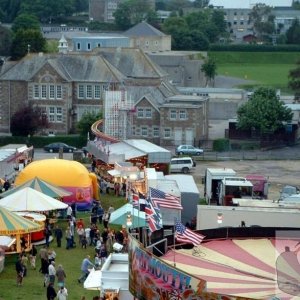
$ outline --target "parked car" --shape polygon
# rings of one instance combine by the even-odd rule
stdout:
[[[62,148],[63,150],[63,152],[68,152],[70,153],[76,151],[76,147],[71,146],[64,143],[56,142],[58,143],[52,143],[45,146],[44,145],[44,150],[48,152],[59,152],[59,149]]]
[[[285,185],[287,186],[284,186],[282,190],[280,192],[280,200],[282,200],[289,196],[299,194],[299,192],[300,192],[298,187],[289,185]]]
[[[176,154],[179,155],[184,155],[182,154],[191,155],[200,155],[204,152],[203,149],[197,148],[191,145],[181,145],[176,148]]]
[[[171,160],[170,167],[170,171],[171,173],[176,172],[181,172],[185,174],[186,174],[192,170],[196,165],[195,161],[190,157],[180,157],[176,158],[172,158]]]

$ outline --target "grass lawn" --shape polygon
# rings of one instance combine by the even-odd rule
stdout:
[[[46,299],[46,288],[43,287],[43,275],[39,273],[40,263],[39,257],[37,256],[37,270],[32,270],[28,266],[28,275],[24,278],[22,287],[16,287],[16,274],[15,267],[16,255],[11,255],[5,257],[5,266],[4,270],[0,275],[0,300],[13,300],[24,299],[37,300]],[[89,300],[94,296],[100,293],[96,291],[89,291],[83,288],[83,285],[78,283],[77,280],[80,275],[80,270],[81,262],[86,255],[90,254],[92,259],[93,259],[95,251],[93,246],[83,249],[79,247],[68,250],[64,249],[66,245],[64,237],[62,243],[62,248],[56,248],[56,242],[50,243],[50,248],[53,248],[57,254],[56,265],[61,264],[63,266],[67,276],[66,281],[66,287],[68,290],[69,295],[68,300],[79,300],[83,295]],[[125,197],[118,197],[105,195],[100,199],[104,209],[108,208],[111,203],[115,209],[126,203]],[[84,219],[85,225],[89,224],[89,213],[82,212],[77,214],[77,219],[80,217]],[[66,226],[66,221],[59,221],[64,230]],[[116,229],[120,228],[117,226],[110,226]],[[104,227],[100,226],[100,231]]]
[[[254,81],[255,82],[244,85],[238,87],[248,89],[259,86],[267,86],[279,89],[286,93],[293,94],[293,92],[288,89],[288,75],[290,70],[295,68],[297,60],[300,58],[300,53],[294,52],[209,52],[208,56],[216,61],[217,67],[217,74],[219,75],[230,76]]]
[[[218,75],[222,75],[235,77],[250,80],[255,82],[253,84],[249,84],[242,86],[245,88],[249,88],[260,85],[267,86],[287,90],[288,79],[288,75],[290,70],[295,67],[294,65],[284,64],[257,64],[245,63],[239,64],[233,63],[231,64],[220,64],[217,69]]]

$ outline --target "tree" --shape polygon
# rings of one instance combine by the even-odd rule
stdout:
[[[33,30],[30,29],[26,30],[18,30],[14,36],[11,49],[11,55],[12,60],[17,60],[21,58],[26,55],[29,51],[38,53],[39,52],[44,52],[46,48],[46,40],[43,36],[40,30]]]
[[[75,10],[75,5],[73,0],[34,0],[36,1],[28,0],[22,0],[21,5],[20,12],[23,13],[32,14],[38,17],[41,22],[52,22],[56,18],[63,16],[70,16]]]
[[[124,30],[125,30],[137,24],[146,19],[147,19],[147,15],[151,10],[149,5],[147,1],[141,0],[128,0],[124,2],[122,2],[119,4],[117,9],[114,13],[115,21],[115,23],[119,29]]]
[[[288,79],[289,78],[288,84],[289,88],[291,88],[295,93],[295,99],[298,100],[300,99],[300,60],[298,60],[295,68],[289,71]]]
[[[2,22],[11,23],[12,23],[15,18],[19,13],[21,2],[21,0],[0,0],[0,9],[2,10],[3,14],[3,19],[1,19]]]
[[[43,113],[42,109],[38,106],[26,105],[21,108],[12,115],[10,129],[13,136],[26,136],[30,135],[32,136],[41,129],[48,128],[49,126],[47,115]]]
[[[2,26],[0,26],[0,55],[3,56],[10,56],[10,53],[12,41],[12,32],[8,29]]]
[[[201,71],[204,72],[206,80],[205,86],[206,84],[206,87],[209,83],[213,82],[213,87],[214,85],[214,81],[215,77],[217,74],[216,69],[217,71],[217,67],[215,61],[210,58],[209,58],[207,59],[206,59],[201,68]]]
[[[292,24],[288,30],[287,29],[286,36],[286,40],[287,44],[299,44],[300,42],[300,24],[299,19],[294,19],[296,20],[293,20]]]
[[[29,29],[34,30],[40,30],[40,24],[38,19],[36,16],[28,14],[20,14],[20,15],[16,17],[13,23],[12,27],[12,31],[15,33],[19,30],[25,30]]]
[[[271,14],[271,7],[261,3],[257,3],[252,9],[249,15],[250,19],[250,20],[253,24],[254,33],[262,40],[264,39],[266,35],[269,35],[275,32],[275,26],[274,22],[275,16]]]
[[[247,102],[238,108],[237,112],[238,120],[237,127],[241,129],[256,129],[261,135],[267,133],[274,133],[278,128],[283,128],[285,123],[291,121],[293,115],[291,109],[286,107],[276,94],[276,91],[272,88],[260,87],[253,93],[248,102]]]
[[[89,112],[85,112],[87,113],[84,113],[80,120],[77,124],[77,128],[81,136],[85,137],[89,133],[91,133],[91,126],[97,121],[102,118],[102,113]]]

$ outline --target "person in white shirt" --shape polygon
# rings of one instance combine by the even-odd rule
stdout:
[[[57,299],[60,300],[67,300],[68,294],[68,292],[66,288],[67,287],[61,286],[57,293]]]
[[[86,227],[85,230],[85,234],[87,242],[87,245],[91,245],[91,240],[90,236],[91,228],[90,227]]]
[[[53,260],[49,265],[48,270],[49,279],[49,283],[52,283],[54,286],[55,278],[56,274],[55,263]]]
[[[67,219],[71,219],[73,211],[72,210],[71,206],[68,206],[67,209]]]

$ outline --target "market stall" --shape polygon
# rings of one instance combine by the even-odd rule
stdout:
[[[21,216],[14,212],[12,212],[0,206],[0,235],[8,236],[15,240],[13,244],[7,249],[6,253],[19,253],[24,250],[25,251],[29,251],[31,248],[31,233],[38,231],[43,230],[44,226],[38,223],[29,220]]]

